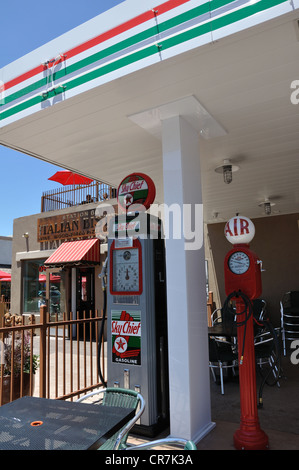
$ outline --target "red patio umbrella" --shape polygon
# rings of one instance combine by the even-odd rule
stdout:
[[[68,170],[60,170],[62,171],[57,171],[54,175],[47,179],[63,184],[61,185],[67,185],[84,184],[89,185],[93,180],[91,179]]]

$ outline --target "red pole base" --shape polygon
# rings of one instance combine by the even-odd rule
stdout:
[[[260,429],[259,424],[257,422],[250,424],[241,424],[240,429],[235,432],[234,437],[234,445],[237,450],[266,450],[269,448],[269,444],[268,437],[264,431]]]
[[[268,447],[268,437],[261,429],[259,423],[257,408],[256,376],[254,342],[253,325],[252,316],[247,321],[246,337],[244,340],[244,330],[245,326],[240,322],[245,322],[245,315],[242,313],[245,307],[239,299],[236,303],[236,310],[239,315],[237,322],[239,322],[238,335],[239,361],[240,359],[239,372],[240,402],[241,413],[240,414],[240,428],[234,435],[234,440],[235,448],[239,450],[266,450]],[[245,341],[244,346],[244,353],[243,355],[243,340]]]

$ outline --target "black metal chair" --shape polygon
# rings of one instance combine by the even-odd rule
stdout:
[[[211,322],[212,326],[217,325],[215,324],[221,323],[223,318],[222,317],[222,308],[217,308],[219,309],[214,310],[212,314],[211,315]]]
[[[211,317],[211,322],[212,326],[213,326],[219,323],[224,323],[228,326],[232,326],[235,321],[235,315],[233,314],[234,310],[234,308],[232,305],[230,310],[226,309],[224,305],[223,307],[217,309],[212,312]]]
[[[299,339],[299,291],[291,291],[286,293],[285,293],[280,303],[281,317],[281,330],[283,349],[284,357],[287,353],[287,341],[293,341]]]
[[[282,372],[281,367],[281,351],[279,335],[279,328],[274,328],[268,320],[259,320],[256,324],[257,329],[254,338],[254,342],[256,365],[257,370],[262,378],[259,389],[259,406],[262,406],[262,398],[263,390],[265,385],[272,386],[276,385],[281,386],[279,381]]]
[[[266,311],[266,301],[258,298],[259,299],[254,299],[252,302],[253,311],[253,315],[256,320],[263,320],[265,319]]]
[[[219,369],[220,376],[221,394],[224,394],[224,380],[223,371],[226,369],[232,369],[233,374],[235,375],[235,370],[238,365],[238,356],[235,350],[235,345],[227,340],[221,339],[211,336],[209,339],[209,366],[211,370],[213,378],[216,383],[216,376],[214,372],[215,367]]]

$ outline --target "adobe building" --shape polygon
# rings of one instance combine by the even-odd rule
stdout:
[[[11,312],[28,316],[32,314],[39,315],[40,305],[47,304],[50,313],[61,318],[64,312],[69,316],[70,312],[89,315],[90,311],[103,309],[101,281],[99,277],[107,253],[107,246],[96,237],[95,230],[98,219],[95,213],[100,202],[85,203],[77,205],[72,205],[64,209],[53,210],[15,219],[13,228],[12,263],[12,289]],[[55,199],[56,205],[60,193],[58,189],[56,197],[53,190],[48,195],[48,200]],[[90,191],[90,187],[81,187],[80,193],[85,189],[85,193]],[[72,187],[69,193],[72,197],[76,189]],[[47,196],[43,195],[43,201],[44,207]]]

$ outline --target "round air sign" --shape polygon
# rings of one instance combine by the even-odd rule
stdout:
[[[225,226],[224,232],[227,239],[230,243],[235,244],[249,244],[254,237],[255,233],[255,227],[253,223],[249,218],[242,216],[235,216],[228,221]]]
[[[122,180],[118,188],[117,197],[118,203],[121,208],[127,212],[128,212],[132,209],[141,211],[147,210],[151,205],[154,201],[156,193],[155,186],[151,178],[146,175],[142,173],[132,173]]]

